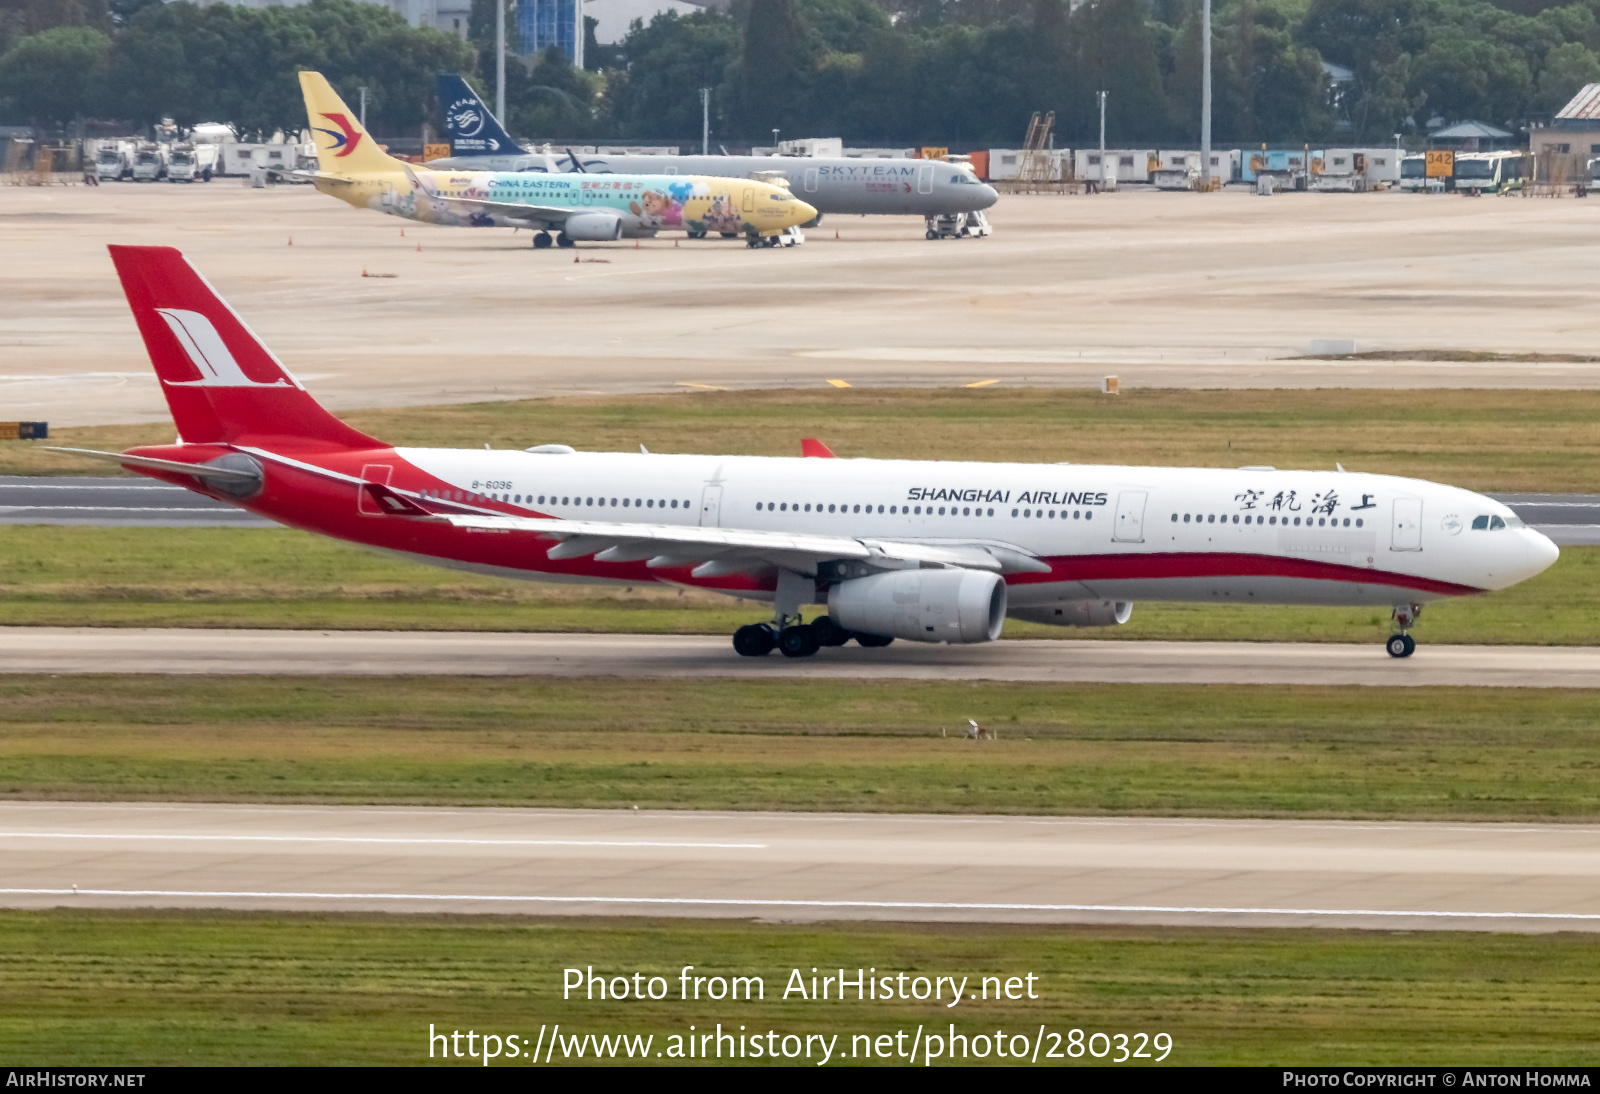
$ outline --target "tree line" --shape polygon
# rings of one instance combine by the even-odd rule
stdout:
[[[1107,91],[1107,138],[1113,146],[1194,144],[1199,131],[1202,32],[1199,0],[1089,0],[1073,10],[1066,0],[734,0],[728,8],[638,22],[617,46],[588,42],[585,70],[575,70],[557,49],[507,63],[507,126],[526,138],[693,141],[700,134],[700,87],[712,88],[715,140],[732,145],[770,142],[773,127],[786,136],[840,136],[853,143],[1015,145],[1033,110],[1055,110],[1059,145],[1092,144],[1098,137],[1097,91]],[[467,43],[439,31],[412,28],[383,7],[351,0],[324,0],[265,10],[158,0],[0,0],[0,119],[60,124],[76,117],[226,121],[246,130],[297,129],[305,123],[294,71],[316,67],[353,103],[357,86],[368,86],[370,127],[383,135],[413,132],[436,113],[432,75],[441,70],[464,71],[485,92],[493,76],[493,5],[516,0],[475,0]],[[1585,83],[1600,81],[1600,0],[1216,0],[1213,6],[1214,134],[1217,143],[1387,143],[1395,133],[1417,136],[1434,120],[1476,119],[1512,128],[1548,116]]]

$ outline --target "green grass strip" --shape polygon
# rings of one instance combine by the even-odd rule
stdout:
[[[612,807],[1462,819],[1589,819],[1600,815],[1600,691],[1576,690],[1310,687],[806,681],[194,676],[0,677],[0,795],[13,798],[269,801]],[[998,731],[996,742],[964,738],[968,717]]]
[[[176,912],[12,911],[0,916],[0,1056],[13,1065],[308,1064],[426,1064],[428,1026],[535,1037],[543,1024],[570,1034],[653,1033],[656,1047],[688,1028],[833,1034],[847,1047],[853,1034],[904,1034],[908,1046],[916,1027],[993,1035],[1056,1030],[1170,1033],[1173,1064],[1592,1065],[1600,1061],[1600,936],[991,926],[793,925],[691,921],[584,921]],[[784,1002],[780,996],[791,970],[813,967],[933,975],[1036,975],[1037,1000],[965,1001],[955,1009],[917,1002]],[[616,975],[661,975],[676,992],[684,964],[703,976],[759,975],[767,998],[751,1003],[561,999],[562,969],[573,967]]]

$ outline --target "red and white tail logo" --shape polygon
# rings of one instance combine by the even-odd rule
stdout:
[[[172,308],[155,308],[156,312],[162,317],[201,375],[201,379],[188,381],[164,380],[166,384],[177,386],[242,387],[288,387],[288,381],[282,378],[266,383],[253,380],[246,375],[211,322],[199,312]]]
[[[351,448],[381,447],[380,443],[348,427],[323,409],[176,248],[111,246],[110,252],[152,363],[161,383],[179,432],[187,442],[268,443],[279,446],[295,442]]]

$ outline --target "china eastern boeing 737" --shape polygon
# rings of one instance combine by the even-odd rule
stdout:
[[[658,582],[773,602],[772,618],[740,627],[732,641],[739,655],[809,656],[825,645],[884,646],[895,640],[971,644],[998,639],[1006,617],[1070,627],[1125,623],[1135,599],[1263,604],[1391,606],[1398,626],[1387,651],[1400,658],[1415,649],[1407,630],[1425,602],[1507,588],[1548,568],[1558,549],[1494,499],[1416,479],[1346,472],[839,459],[813,441],[809,458],[581,452],[557,443],[516,451],[395,447],[347,426],[323,409],[175,249],[118,246],[111,256],[181,437],[177,443],[95,455],[288,525],[447,567],[511,578],[627,584]],[[805,623],[802,606],[826,603],[827,615]]]
[[[784,179],[791,191],[822,214],[920,215],[926,219],[928,238],[944,235],[987,235],[991,230],[982,212],[997,202],[997,191],[980,181],[967,164],[905,158],[685,155],[556,154],[528,152],[516,143],[460,75],[439,74],[438,93],[452,152],[450,159],[431,161],[435,169],[548,173],[560,171],[605,174],[624,172],[719,177]]]
[[[745,236],[750,246],[773,245],[782,231],[815,218],[815,210],[783,188],[754,180],[669,175],[616,175],[597,177],[417,168],[380,150],[320,73],[302,71],[300,79],[318,152],[318,170],[312,177],[317,189],[352,205],[429,223],[474,227],[535,228],[534,247],[550,247],[553,230],[560,245],[654,235],[664,228]]]

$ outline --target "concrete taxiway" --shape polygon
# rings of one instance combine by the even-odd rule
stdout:
[[[1390,659],[1381,645],[1077,640],[1022,640],[971,646],[940,646],[901,642],[875,651],[850,644],[801,660],[738,657],[726,637],[549,633],[390,632],[28,627],[0,629],[0,673],[78,673],[476,675],[961,680],[1062,682],[1415,686],[1600,687],[1600,648],[1420,645],[1413,658]]]
[[[603,914],[778,918],[788,920],[926,920],[1300,926],[1517,931],[1600,930],[1600,829],[1588,826],[879,815],[0,802],[0,905],[16,907],[183,907],[521,914]]]
[[[1588,203],[1397,194],[1160,194],[1143,187],[1097,197],[1007,196],[989,213],[997,231],[991,239],[926,242],[919,217],[828,217],[801,248],[750,252],[740,241],[659,239],[534,252],[528,233],[424,226],[353,209],[301,185],[252,190],[222,179],[205,186],[9,187],[0,192],[0,394],[7,416],[65,426],[166,420],[167,413],[104,247],[108,243],[180,246],[317,397],[336,410],[584,393],[817,385],[836,377],[861,386],[962,384],[983,381],[1090,386],[1112,372],[1128,387],[1600,387],[1600,361],[1295,360],[1317,340],[1352,340],[1359,350],[1458,350],[1586,356],[1600,340],[1600,314],[1590,304],[1598,210]]]

